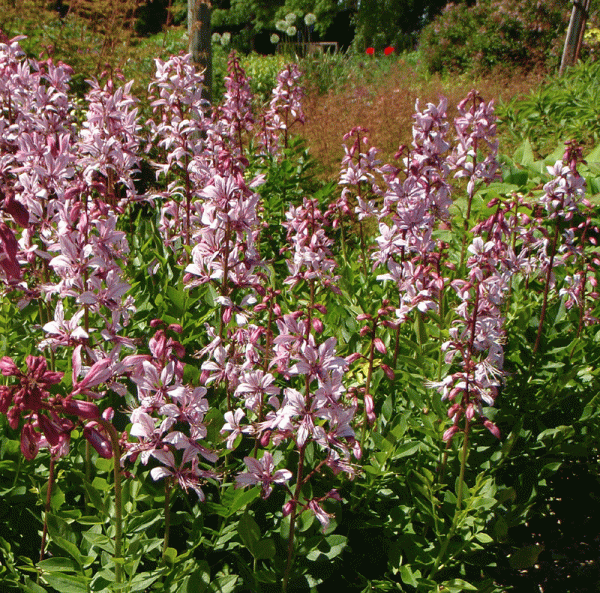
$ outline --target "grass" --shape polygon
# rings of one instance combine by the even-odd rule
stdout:
[[[343,155],[342,136],[353,127],[360,125],[368,130],[371,143],[381,150],[380,158],[391,163],[398,148],[402,144],[409,145],[412,141],[412,125],[416,99],[422,105],[428,102],[438,103],[440,96],[447,97],[449,105],[448,114],[451,119],[455,115],[456,105],[473,88],[480,90],[486,100],[493,98],[498,103],[505,103],[517,97],[524,97],[539,86],[544,79],[543,73],[521,73],[499,69],[486,76],[475,76],[468,74],[457,76],[430,76],[419,68],[414,55],[398,58],[376,76],[371,72],[368,80],[360,79],[360,69],[370,67],[359,62],[356,66],[358,72],[349,76],[343,85],[337,85],[322,95],[317,88],[309,88],[305,106],[306,122],[301,133],[306,140],[312,154],[322,166],[321,175],[325,178],[336,177],[339,171],[339,162]],[[500,127],[499,132],[502,136],[501,148],[514,145],[514,138]]]

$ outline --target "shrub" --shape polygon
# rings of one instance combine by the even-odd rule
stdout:
[[[545,2],[518,2],[514,0],[484,0],[471,7],[465,4],[449,4],[435,20],[423,30],[420,41],[423,58],[432,72],[477,70],[486,72],[499,64],[511,64],[528,69],[557,65],[561,55],[562,37],[568,22],[568,8],[563,2],[552,0]]]

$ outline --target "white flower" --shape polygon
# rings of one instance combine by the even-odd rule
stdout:
[[[289,26],[286,30],[287,36],[288,34],[291,38],[292,37],[296,34],[297,30],[295,26]]]
[[[276,45],[280,40],[279,36],[277,34],[273,34],[270,36],[270,40],[272,44]]]
[[[314,25],[317,21],[317,17],[312,13],[309,13],[305,15],[304,20],[305,24],[308,26]]]

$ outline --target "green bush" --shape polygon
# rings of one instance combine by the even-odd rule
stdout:
[[[461,4],[449,4],[439,16],[423,30],[420,40],[420,46],[425,63],[431,72],[476,70],[485,73],[498,65],[512,65],[527,69],[557,65],[560,58],[564,33],[568,22],[569,6],[559,0],[550,0],[546,2],[518,2],[514,0],[483,0],[472,6]]]
[[[562,77],[556,76],[545,83],[538,89],[521,99],[515,99],[506,105],[500,105],[498,111],[504,128],[510,135],[513,141],[517,143],[526,137],[531,143],[534,151],[538,154],[546,154],[558,143],[573,140],[590,148],[600,142],[600,120],[598,116],[597,106],[600,101],[600,63],[581,62],[577,66],[568,69]]]

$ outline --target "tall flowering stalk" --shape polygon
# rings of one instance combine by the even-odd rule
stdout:
[[[148,122],[152,134],[151,141],[164,151],[162,161],[158,160],[154,163],[157,171],[157,179],[164,174],[167,185],[167,191],[152,197],[165,199],[162,207],[161,228],[168,243],[177,246],[183,235],[183,244],[190,245],[191,232],[192,203],[197,197],[190,176],[190,165],[193,159],[202,152],[204,145],[202,138],[206,129],[205,115],[209,107],[202,98],[203,75],[199,73],[191,62],[190,54],[171,57],[168,61],[156,60],[156,76],[149,86],[149,92],[158,92],[151,104],[155,118]]]
[[[589,203],[585,198],[585,179],[577,172],[577,165],[582,159],[581,148],[574,143],[568,143],[562,160],[557,161],[554,166],[547,168],[553,179],[544,185],[544,193],[540,201],[546,211],[547,220],[552,221],[554,227],[549,250],[542,307],[533,353],[534,357],[538,351],[547,309],[548,299],[560,231],[559,220],[570,221],[580,210],[583,205],[589,207]]]
[[[296,64],[289,64],[277,75],[277,84],[272,93],[272,98],[268,108],[264,113],[261,119],[261,127],[258,137],[259,143],[264,146],[268,154],[276,155],[280,152],[279,135],[283,133],[283,147],[287,149],[291,128],[297,123],[304,123],[305,117],[302,105],[302,100],[304,96],[304,91],[300,84],[302,75]]]
[[[163,330],[161,320],[154,320],[152,325],[158,329],[149,342],[150,354],[131,355],[122,361],[137,389],[138,405],[130,413],[131,427],[128,435],[138,440],[128,440],[124,445],[123,461],[128,460],[134,462],[139,458],[144,466],[152,460],[159,463],[149,471],[153,480],[165,479],[165,529],[163,555],[168,547],[170,524],[170,497],[173,487],[178,486],[186,492],[191,489],[196,492],[200,501],[206,500],[201,486],[208,480],[218,478],[213,470],[203,468],[201,464],[217,462],[217,454],[203,444],[207,431],[204,419],[209,407],[205,388],[190,386],[183,381],[184,365],[181,360],[185,353],[183,346],[175,339],[167,335],[167,331],[181,333],[181,327],[172,325]]]
[[[485,102],[478,91],[473,90],[457,106],[459,114],[454,121],[458,142],[450,160],[452,168],[455,172],[454,178],[467,178],[467,207],[464,220],[464,235],[460,266],[462,267],[466,242],[466,232],[469,227],[473,197],[482,184],[487,185],[498,178],[499,164],[497,159],[499,142],[496,138],[496,118],[494,110],[494,101]]]

